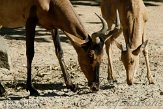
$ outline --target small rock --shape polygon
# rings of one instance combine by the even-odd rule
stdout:
[[[163,92],[160,92],[160,95],[163,95]]]
[[[5,39],[2,37],[0,37],[0,68],[5,68],[10,70],[11,64],[10,56],[9,55],[8,50],[8,46]]]

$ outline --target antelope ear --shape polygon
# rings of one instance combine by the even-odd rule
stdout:
[[[88,40],[87,38],[85,42],[81,44],[81,46],[84,50],[88,50],[89,46],[92,44],[92,40],[90,36],[88,36]]]
[[[123,47],[122,44],[121,44],[115,40],[114,41],[115,43],[118,48],[123,51]]]
[[[142,50],[143,49],[147,46],[148,40],[147,40],[144,42],[137,48],[132,52],[134,55],[138,55]]]
[[[79,38],[78,37],[64,31],[64,32],[71,42],[74,47],[82,47],[83,44],[86,43],[85,40],[83,40]]]

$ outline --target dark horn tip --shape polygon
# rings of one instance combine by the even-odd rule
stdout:
[[[99,16],[96,12],[95,15],[98,16],[101,20],[100,14]]]

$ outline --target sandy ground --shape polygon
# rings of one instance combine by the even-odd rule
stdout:
[[[64,50],[64,56],[67,67],[68,72],[69,72],[74,83],[79,85],[79,90],[74,93],[66,89],[63,79],[61,70],[57,59],[55,55],[55,49],[49,32],[41,28],[37,27],[37,35],[35,41],[35,56],[33,62],[32,73],[34,86],[37,88],[41,95],[37,97],[33,97],[29,96],[29,92],[25,91],[26,69],[25,40],[24,28],[13,30],[6,30],[2,32],[8,43],[9,47],[9,52],[11,55],[12,66],[12,70],[8,71],[2,68],[0,77],[4,86],[8,92],[8,99],[1,97],[0,100],[0,109],[28,109],[30,108],[35,109],[39,108],[46,109],[74,109],[78,108],[95,109],[163,109],[163,43],[162,39],[163,35],[163,3],[150,1],[146,3],[148,8],[149,20],[147,24],[147,30],[146,34],[149,38],[149,56],[151,72],[155,80],[155,85],[149,85],[147,80],[146,73],[146,68],[144,58],[142,54],[140,56],[140,67],[135,75],[135,84],[129,87],[126,82],[126,76],[124,68],[121,61],[119,60],[120,56],[120,51],[113,45],[113,58],[114,72],[118,81],[115,85],[109,85],[107,79],[107,58],[105,53],[101,67],[100,78],[100,90],[96,93],[91,93],[87,85],[87,81],[80,69],[77,61],[77,57],[76,53],[68,40],[65,35],[61,35],[62,46]],[[84,25],[90,34],[100,29],[101,25],[98,18],[95,16],[94,12],[100,14],[100,8],[93,2],[84,1],[86,2],[80,2],[74,3],[75,10],[79,14],[82,21]],[[117,40],[123,43],[124,41],[122,36]],[[5,32],[8,34],[4,34]]]

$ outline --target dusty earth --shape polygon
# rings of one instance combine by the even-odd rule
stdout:
[[[147,25],[147,29],[146,34],[149,38],[149,55],[151,72],[155,80],[155,85],[149,85],[146,76],[147,74],[143,54],[140,55],[140,67],[135,75],[135,84],[129,87],[126,82],[126,76],[124,68],[121,61],[119,59],[120,55],[120,51],[114,45],[113,54],[113,61],[115,74],[118,82],[112,85],[109,84],[107,80],[107,57],[105,53],[101,67],[100,78],[100,90],[96,93],[91,93],[87,85],[87,81],[80,69],[77,61],[77,57],[76,53],[70,43],[68,39],[61,33],[62,46],[64,50],[64,56],[66,63],[68,72],[69,72],[74,83],[79,85],[79,90],[74,93],[66,89],[63,79],[61,70],[57,59],[55,55],[55,49],[49,32],[39,27],[37,29],[37,35],[35,41],[35,56],[33,62],[32,73],[34,86],[37,88],[41,95],[37,97],[33,97],[29,96],[29,92],[25,91],[26,69],[25,40],[24,28],[21,28],[13,30],[5,29],[1,29],[1,34],[6,40],[9,46],[9,51],[11,59],[12,65],[12,70],[10,71],[3,69],[1,71],[0,78],[8,93],[8,98],[2,97],[0,99],[0,109],[27,109],[31,108],[35,109],[39,108],[46,109],[69,109],[73,108],[104,109],[163,109],[163,40],[162,42],[163,34],[163,3],[150,0],[145,2],[148,9],[149,19]],[[98,18],[95,16],[94,12],[100,14],[100,9],[95,2],[83,1],[74,2],[74,7],[76,11],[79,15],[86,28],[90,34],[100,29],[101,25]],[[121,35],[117,40],[124,44],[124,40]]]

